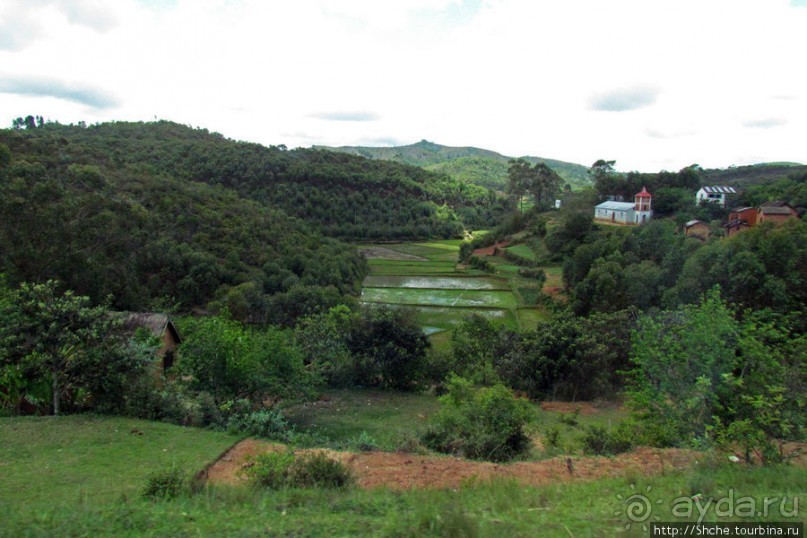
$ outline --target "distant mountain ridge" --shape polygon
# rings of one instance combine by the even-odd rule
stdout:
[[[391,147],[342,146],[338,147],[319,146],[321,149],[357,155],[376,160],[388,160],[418,166],[431,171],[442,172],[462,181],[502,191],[507,184],[507,170],[509,161],[514,158],[490,150],[472,147],[457,147],[445,146],[424,140],[414,144]],[[533,164],[542,162],[554,170],[575,189],[592,185],[587,166],[557,160],[531,156],[519,157]]]
[[[807,174],[807,165],[787,162],[761,163],[743,166],[734,166],[724,169],[704,169],[704,182],[714,186],[721,184],[740,187],[771,181],[796,174]]]

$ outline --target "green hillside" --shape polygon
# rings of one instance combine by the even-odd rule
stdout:
[[[366,147],[348,146],[327,148],[331,150],[357,155],[372,159],[393,161],[422,167],[432,171],[442,172],[462,181],[502,191],[507,183],[507,171],[508,163],[512,158],[489,150],[471,147],[450,147],[423,140],[417,143],[405,146],[391,147]],[[533,164],[542,162],[554,170],[575,189],[591,185],[591,181],[585,166],[551,159],[526,156],[521,158]]]
[[[762,163],[753,165],[733,167],[723,169],[708,169],[704,171],[704,180],[707,185],[726,185],[744,187],[749,185],[768,182],[788,177],[792,175],[802,175],[807,174],[807,165],[795,163]]]
[[[163,121],[152,123],[115,122],[85,127],[49,123],[33,129],[0,129],[0,271],[10,283],[59,279],[69,288],[98,302],[110,294],[115,308],[136,310],[177,306],[182,310],[208,307],[211,301],[247,312],[283,312],[266,304],[266,297],[297,293],[287,301],[329,303],[340,295],[357,293],[365,270],[363,261],[352,247],[335,239],[384,239],[443,238],[461,235],[466,227],[484,227],[499,220],[508,206],[491,191],[413,166],[312,149],[290,150],[228,140],[219,134]]]

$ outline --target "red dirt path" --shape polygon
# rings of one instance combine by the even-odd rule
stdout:
[[[384,452],[351,453],[316,449],[347,464],[353,471],[359,487],[367,489],[382,487],[397,490],[420,488],[456,488],[470,480],[486,481],[496,477],[513,478],[530,485],[543,485],[561,482],[623,476],[630,470],[644,476],[688,467],[702,455],[689,450],[640,448],[614,457],[558,457],[544,461],[501,464],[471,461],[453,457]],[[237,484],[247,481],[240,471],[251,457],[264,452],[284,450],[285,446],[268,442],[249,439],[237,444],[205,471],[207,480],[212,483]]]
[[[494,256],[497,249],[502,249],[508,246],[510,242],[499,242],[492,246],[475,250],[473,251],[473,255],[480,257],[483,256]]]

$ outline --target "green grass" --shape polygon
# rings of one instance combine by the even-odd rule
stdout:
[[[515,254],[525,259],[533,261],[537,259],[534,252],[525,244],[515,245],[504,249]]]
[[[458,251],[461,244],[466,241],[462,239],[450,239],[448,240],[443,240],[433,241],[426,243],[422,243],[426,246],[437,248],[442,248],[448,250]]]
[[[412,288],[364,288],[360,299],[366,302],[392,304],[412,305],[464,307],[488,307],[512,309],[516,307],[516,299],[511,291],[482,290],[424,289]]]
[[[390,264],[370,264],[370,274],[376,276],[400,276],[423,275],[436,275],[445,276],[460,275],[463,273],[458,273],[455,268],[454,264],[446,265],[426,264],[422,265]]]
[[[402,436],[416,433],[418,427],[425,424],[424,418],[437,410],[438,402],[434,396],[406,392],[367,390],[332,390],[325,393],[319,401],[302,404],[285,410],[290,422],[298,430],[317,434],[326,438],[334,444],[348,443],[364,432],[375,440],[382,449],[394,450]]]
[[[763,498],[786,498],[785,513],[797,502],[800,509],[805,501],[802,470],[785,467],[743,469],[736,466],[705,464],[691,471],[646,478],[627,471],[613,478],[557,484],[543,487],[529,487],[507,479],[485,484],[468,483],[455,490],[421,490],[398,492],[386,490],[301,490],[261,491],[243,488],[212,487],[196,495],[155,503],[134,499],[66,510],[57,502],[29,517],[13,512],[5,514],[0,535],[11,536],[342,536],[419,537],[470,536],[487,537],[576,537],[649,536],[636,522],[627,529],[626,498],[643,493],[651,500],[653,521],[696,521],[697,513],[689,518],[676,518],[670,513],[673,501],[699,493],[716,499],[739,498],[752,497],[761,508]],[[754,517],[750,522],[782,521],[778,501],[772,505],[767,517]],[[750,521],[746,518],[715,518],[711,509],[704,521]],[[789,521],[804,521],[803,514]]]
[[[174,463],[199,470],[235,439],[215,432],[119,418],[74,416],[55,418],[0,418],[0,537],[90,536],[95,537],[187,536],[508,536],[648,536],[639,523],[626,530],[626,498],[639,493],[651,499],[652,521],[694,521],[698,511],[685,519],[672,514],[673,504],[697,494],[711,505],[703,521],[805,521],[804,469],[792,466],[751,467],[726,463],[724,457],[704,454],[700,466],[681,472],[667,466],[659,476],[643,476],[630,469],[617,470],[614,477],[594,481],[576,480],[535,488],[505,479],[483,484],[470,481],[454,490],[417,490],[398,492],[376,489],[262,491],[245,487],[214,486],[167,501],[145,501],[137,495],[148,473]],[[320,408],[309,417],[303,409],[295,420],[329,432],[334,438],[349,439],[362,431],[379,438],[413,430],[435,407],[434,397],[374,391],[338,391],[329,393],[331,408]],[[719,500],[750,498],[762,509],[763,498],[775,499],[765,517],[716,517],[714,507]],[[619,420],[621,412],[616,409],[578,418],[582,424]],[[542,413],[543,424],[557,423],[557,413]],[[784,518],[792,513],[797,502],[799,509],[795,518]]]
[[[550,315],[543,307],[536,307],[534,308],[519,308],[517,311],[518,320],[521,328],[525,330],[530,330],[535,328],[539,322],[549,321]]]
[[[452,342],[453,330],[442,330],[444,331],[431,334],[429,337],[432,352],[445,353],[449,353],[452,348]]]
[[[442,307],[421,305],[413,308],[415,310],[418,322],[423,326],[434,327],[438,327],[446,329],[454,328],[461,324],[469,315],[479,315],[491,320],[502,323],[511,327],[515,327],[517,323],[515,316],[512,310],[507,309]]]
[[[455,269],[457,263],[448,261],[425,261],[403,260],[391,260],[374,258],[367,260],[371,270],[377,267],[393,266],[408,267],[427,267],[431,268],[435,267],[440,268],[448,268]]]
[[[77,415],[66,417],[25,417],[0,419],[0,505],[13,502],[23,493],[25,500],[24,510],[39,510],[50,506],[55,498],[77,503],[95,504],[124,496],[136,496],[143,486],[148,473],[174,465],[191,470],[199,470],[238,440],[231,435],[140,420]]]

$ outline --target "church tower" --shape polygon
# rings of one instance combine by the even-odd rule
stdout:
[[[652,197],[643,185],[642,191],[635,195],[634,218],[634,224],[643,224],[652,218],[652,209],[651,205]]]

